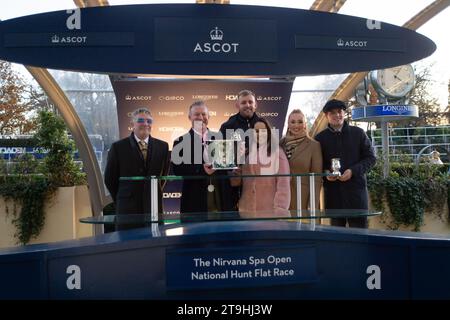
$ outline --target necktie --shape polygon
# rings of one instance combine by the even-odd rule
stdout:
[[[147,144],[143,141],[139,141],[139,146],[143,156],[145,162],[147,159]]]

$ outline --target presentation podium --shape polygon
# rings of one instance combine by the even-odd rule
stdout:
[[[314,207],[314,192],[311,196],[310,210],[290,210],[283,215],[271,211],[247,212],[159,213],[157,204],[158,194],[152,191],[149,197],[153,200],[149,214],[120,214],[79,219],[81,223],[108,225],[114,228],[131,227],[135,229],[112,232],[88,238],[45,244],[32,245],[0,250],[0,299],[214,299],[450,299],[450,275],[447,271],[450,267],[450,237],[420,233],[337,227],[328,225],[328,218],[356,218],[376,216],[382,213],[370,210],[319,210]],[[153,190],[158,190],[159,180],[178,181],[182,179],[201,179],[206,177],[123,177],[130,183],[149,183]],[[310,192],[314,189],[314,175],[310,175]],[[302,175],[292,178],[300,184]]]
[[[297,219],[262,220],[239,220],[164,224],[152,223],[150,227],[110,233],[94,237],[42,245],[33,245],[17,248],[0,250],[0,299],[255,299],[450,299],[450,276],[447,271],[450,266],[450,237],[423,234],[336,227],[301,222]]]

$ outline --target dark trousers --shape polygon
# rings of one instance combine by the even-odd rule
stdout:
[[[368,228],[368,222],[367,217],[359,217],[357,218],[331,218],[331,225],[334,226],[339,226],[346,227],[346,226],[348,222],[349,227],[354,228]]]

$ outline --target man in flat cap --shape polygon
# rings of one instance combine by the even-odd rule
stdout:
[[[331,171],[332,159],[337,159],[340,163],[340,175],[332,176],[327,176],[324,180],[325,209],[357,209],[368,210],[368,193],[367,188],[366,173],[374,166],[376,159],[370,140],[361,128],[354,126],[350,126],[344,118],[346,107],[345,102],[334,99],[327,102],[323,108],[328,124],[327,128],[316,135],[315,139],[321,144],[323,159],[323,167]],[[331,218],[331,224],[335,226],[346,226],[347,222],[352,227],[367,228],[367,217],[354,217],[352,218]]]

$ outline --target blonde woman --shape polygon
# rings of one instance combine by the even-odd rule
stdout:
[[[281,139],[280,145],[285,152],[289,162],[291,174],[314,173],[323,173],[322,156],[320,143],[309,137],[307,130],[305,115],[299,109],[295,109],[289,114],[288,121],[288,127],[286,136]],[[309,205],[309,192],[310,190],[309,177],[301,177],[301,193],[302,197],[301,202],[302,210],[308,209]],[[290,208],[292,216],[296,215],[295,210],[297,209],[296,204],[297,199],[296,194],[296,180],[293,176],[291,180],[291,195]],[[320,191],[322,183],[322,177],[319,176],[315,178],[315,207],[319,210]]]

